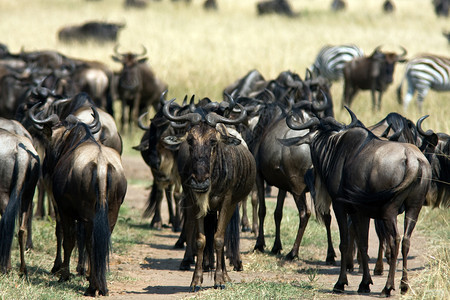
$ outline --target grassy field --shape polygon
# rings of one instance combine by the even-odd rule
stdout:
[[[181,100],[187,93],[220,101],[224,88],[253,69],[258,69],[266,79],[272,79],[284,70],[291,70],[303,76],[322,46],[329,44],[355,43],[369,55],[376,46],[400,52],[399,45],[408,49],[408,58],[424,52],[450,56],[450,46],[441,31],[450,29],[449,19],[436,17],[430,0],[396,0],[396,13],[387,16],[381,12],[382,0],[347,0],[347,11],[332,13],[329,8],[331,0],[291,0],[294,9],[301,16],[292,19],[276,16],[257,17],[254,0],[219,0],[218,12],[205,12],[202,7],[203,0],[193,0],[189,6],[182,1],[174,2],[169,0],[151,1],[145,10],[124,9],[122,0],[85,1],[81,0],[17,0],[13,1],[0,1],[0,42],[6,44],[12,52],[52,49],[73,57],[102,61],[114,70],[119,70],[121,66],[111,60],[114,44],[64,44],[58,41],[57,32],[60,27],[92,20],[123,22],[126,26],[119,36],[120,51],[140,52],[143,44],[148,50],[149,62],[158,76],[169,85],[169,96]],[[35,251],[28,254],[29,279],[18,278],[15,272],[0,277],[0,299],[74,299],[84,291],[83,283],[77,279],[61,285],[50,274],[54,249],[54,224],[45,220],[35,222]],[[411,278],[411,285],[416,288],[405,298],[449,298],[449,211],[424,209],[417,229],[429,236],[429,262],[425,270]],[[399,64],[396,69],[393,84],[384,95],[381,111],[372,112],[370,94],[360,91],[351,108],[365,125],[374,124],[392,111],[403,113],[396,99],[395,90],[403,75],[404,65]],[[450,93],[430,92],[425,100],[423,114],[419,113],[413,104],[404,115],[414,121],[426,113],[431,116],[423,124],[424,128],[450,134]],[[244,294],[259,296],[258,291],[265,291],[268,298],[282,290],[281,298],[289,298],[302,293],[314,298],[317,291],[308,283],[282,284],[256,281],[243,285],[237,285],[215,296],[207,293],[204,297],[234,298]],[[128,227],[126,220],[137,215],[125,206],[121,212],[121,218],[113,236],[116,251],[124,251],[144,237],[146,230]],[[332,87],[336,119],[349,123],[349,115],[340,109],[343,82],[337,82]],[[139,155],[130,147],[138,144],[141,132],[124,136],[124,155]],[[287,226],[297,226],[297,217],[287,220]],[[292,242],[285,240],[286,246]]]

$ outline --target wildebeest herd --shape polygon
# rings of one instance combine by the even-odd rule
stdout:
[[[374,219],[380,241],[380,256],[384,248],[389,254],[389,272],[382,295],[389,296],[395,288],[395,269],[400,248],[403,258],[403,272],[399,288],[405,293],[409,288],[407,267],[410,239],[422,206],[449,208],[450,202],[450,135],[422,129],[427,115],[414,122],[394,112],[373,126],[366,126],[350,109],[357,90],[370,90],[374,109],[380,109],[382,95],[392,83],[396,63],[406,62],[407,50],[401,46],[398,53],[383,51],[382,45],[373,49],[367,57],[357,45],[327,45],[322,48],[303,78],[294,72],[284,71],[272,79],[267,79],[257,70],[252,70],[223,88],[223,99],[214,101],[208,98],[185,97],[184,101],[166,100],[169,86],[158,78],[147,62],[147,49],[143,47],[141,53],[119,52],[120,46],[112,48],[112,59],[123,67],[116,73],[100,62],[72,58],[53,50],[10,53],[6,44],[0,44],[0,126],[2,191],[0,205],[0,269],[4,274],[11,269],[11,248],[17,218],[19,219],[20,273],[27,274],[24,252],[26,248],[32,248],[31,227],[35,189],[41,194],[46,192],[55,213],[56,256],[51,271],[65,281],[70,279],[70,260],[73,249],[79,247],[77,273],[87,276],[89,283],[85,296],[108,295],[106,276],[111,238],[127,188],[121,156],[124,147],[121,135],[136,124],[144,130],[140,144],[135,146],[152,171],[153,183],[145,215],[153,217],[150,225],[161,228],[161,201],[166,193],[173,230],[180,233],[177,247],[187,246],[179,269],[186,270],[196,264],[190,287],[193,292],[201,288],[204,270],[214,270],[214,287],[222,289],[229,280],[226,258],[237,271],[242,270],[239,245],[240,224],[239,209],[251,197],[254,217],[252,225],[242,221],[242,230],[252,230],[257,236],[254,250],[265,251],[264,221],[266,213],[265,187],[275,186],[278,192],[275,213],[275,240],[271,252],[280,255],[282,248],[280,225],[287,193],[292,194],[298,210],[299,224],[294,244],[286,259],[299,257],[299,249],[311,212],[306,200],[307,192],[311,195],[317,217],[326,225],[328,245],[326,263],[334,264],[336,256],[331,239],[331,206],[339,224],[341,262],[339,278],[332,290],[342,293],[347,283],[347,271],[353,269],[353,246],[357,246],[363,274],[358,293],[369,293],[372,281],[368,267],[368,231],[370,218]],[[426,53],[408,60],[397,95],[405,113],[416,91],[419,110],[429,90],[450,91],[450,58]],[[340,109],[346,109],[352,120],[347,126],[334,119],[335,100],[330,91],[331,84],[344,78],[344,89]],[[396,216],[405,213],[404,235],[401,246]],[[114,103],[117,98],[122,102],[120,128],[116,127]],[[76,38],[87,27],[62,31],[64,39]],[[151,107],[155,112],[148,126],[144,120]],[[375,273],[381,275],[383,266],[379,255]],[[407,95],[402,97],[402,84],[407,82]],[[114,27],[110,40],[115,40],[118,28]]]

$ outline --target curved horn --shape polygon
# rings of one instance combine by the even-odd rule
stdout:
[[[400,46],[401,50],[402,50],[402,54],[398,55],[398,60],[401,60],[405,58],[407,54],[407,50],[402,46]]]
[[[382,45],[379,45],[374,49],[372,54],[377,53],[375,52],[379,52],[382,47]]]
[[[425,119],[430,116],[428,115],[421,117],[417,122],[416,126],[419,133],[424,136],[430,136],[434,134],[435,133],[431,130],[427,130],[426,133],[422,128],[422,123]]]
[[[214,126],[218,123],[220,123],[232,125],[238,124],[242,122],[247,118],[247,114],[246,110],[241,104],[237,103],[236,105],[240,108],[241,112],[239,116],[235,119],[230,119],[217,114],[218,113],[212,112],[208,113],[205,117],[206,122],[210,125]]]
[[[351,128],[356,126],[358,122],[358,120],[355,114],[346,106],[344,106],[349,113],[351,117],[351,122],[350,124],[345,127],[347,128]]]
[[[171,121],[177,122],[181,122],[188,121],[192,123],[196,124],[201,121],[202,118],[200,114],[196,113],[188,113],[184,115],[178,116],[171,114],[169,109],[171,105],[175,100],[175,98],[174,98],[164,104],[163,109],[163,113],[166,118]]]
[[[288,117],[286,119],[286,123],[288,127],[294,130],[301,130],[308,129],[312,127],[320,124],[320,122],[318,118],[314,117],[310,119],[304,123],[301,124],[295,123],[294,118],[295,117],[293,113],[290,113]]]
[[[116,44],[113,49],[114,53],[118,56],[124,57],[123,56],[125,55],[123,54],[118,52],[119,46],[119,44]]]
[[[313,105],[314,110],[318,111],[322,111],[326,110],[329,106],[329,103],[328,98],[325,92],[321,89],[320,88],[320,92],[321,92],[324,99],[323,103],[321,104],[320,104],[317,102],[316,101],[312,102],[312,107]]]
[[[37,119],[35,115],[35,111],[38,105],[40,105],[40,103],[38,103],[29,109],[28,114],[28,115],[33,123],[33,124],[37,129],[41,130],[43,129],[43,125],[50,123],[51,123],[52,126],[58,122],[59,122],[59,117],[55,114],[50,115],[50,116],[45,119],[41,120]]]
[[[138,127],[143,130],[145,131],[149,130],[150,126],[145,126],[143,123],[143,119],[148,113],[148,111],[144,113],[140,116],[139,115],[138,122]]]
[[[145,46],[143,45],[141,45],[143,49],[143,52],[138,56],[145,56],[147,54],[147,50]]]
[[[101,123],[99,117],[98,111],[92,106],[91,108],[93,112],[92,115],[94,119],[92,123],[88,125],[91,130],[91,133],[94,134],[98,133],[100,131],[101,127]]]
[[[165,102],[165,97],[168,91],[167,88],[166,90],[162,92],[159,101],[160,99],[160,105],[163,106]]]

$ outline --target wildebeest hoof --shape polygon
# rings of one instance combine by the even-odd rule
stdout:
[[[366,294],[370,293],[370,288],[369,284],[362,283],[359,285],[358,292],[360,294]]]
[[[408,283],[407,283],[403,281],[401,281],[400,286],[401,294],[405,294],[408,291],[409,287]]]
[[[334,265],[332,266],[336,265],[336,261],[334,257],[327,257],[326,260],[326,265]]]
[[[391,292],[393,288],[389,288],[385,287],[384,288],[381,293],[381,296],[384,297],[389,297],[391,296]]]
[[[258,251],[262,253],[264,253],[264,245],[256,244],[254,248],[254,250]]]
[[[225,289],[225,284],[215,284],[214,287],[216,289],[222,289],[220,290]]]
[[[199,286],[191,286],[191,292],[195,292],[195,293],[200,291],[201,289],[201,287]]]
[[[298,257],[296,254],[295,256],[291,250],[286,256],[285,259],[289,261],[291,261]]]
[[[181,241],[179,240],[175,243],[174,248],[177,249],[183,249],[184,247],[184,241]]]
[[[61,268],[61,266],[55,266],[51,269],[51,273],[54,274],[55,274],[59,272]]]
[[[281,254],[281,252],[282,248],[278,246],[274,246],[271,251],[272,254],[277,255]]]
[[[333,290],[334,293],[343,293],[345,289],[345,284],[343,283],[337,282],[334,287]]]
[[[64,282],[69,281],[71,276],[69,275],[63,275],[65,276],[61,276],[59,280],[57,281],[61,283]]]
[[[88,287],[85,292],[84,295],[84,296],[95,297],[96,291],[97,290],[91,287]]]
[[[243,271],[243,266],[242,261],[238,261],[240,262],[237,262],[233,269],[235,271]]]
[[[378,276],[383,275],[383,268],[380,269],[380,268],[375,267],[374,271],[374,275]]]
[[[180,264],[180,265],[179,269],[185,271],[189,271],[191,269],[191,265],[189,261],[185,261],[183,260]]]
[[[250,232],[251,230],[252,229],[248,226],[242,226],[242,232]]]

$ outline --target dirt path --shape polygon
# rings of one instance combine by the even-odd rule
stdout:
[[[185,250],[173,249],[173,246],[178,238],[178,233],[174,233],[168,228],[164,228],[154,234],[155,239],[148,244],[135,245],[126,257],[112,254],[110,266],[111,272],[117,272],[122,276],[128,276],[134,279],[125,284],[121,282],[109,282],[110,299],[180,299],[193,296],[189,291],[189,285],[192,278],[192,271],[182,271],[178,269]],[[384,286],[388,267],[385,262],[385,275],[372,277],[374,284],[370,289],[375,293],[370,296],[361,296],[353,292],[347,292],[343,295],[338,296],[330,293],[332,288],[338,277],[339,271],[339,266],[327,266],[322,263],[299,261],[292,262],[298,264],[301,269],[317,268],[317,283],[321,284],[326,298],[336,298],[361,299],[377,296]],[[289,281],[307,279],[307,274],[300,272],[293,274],[283,274],[275,273],[256,274],[245,269],[246,260],[250,259],[255,240],[251,233],[243,233],[241,241],[241,249],[244,266],[244,272],[228,271],[233,282],[250,281],[257,278],[264,280]],[[415,232],[408,260],[408,267],[410,271],[421,269],[424,265],[423,248],[426,244],[425,239]],[[149,178],[150,171],[139,156],[133,157],[123,157],[127,178],[142,179]],[[125,201],[131,208],[140,210],[144,207],[149,191],[141,187],[129,185]],[[371,228],[369,244],[370,269],[373,270],[378,245],[378,241],[372,225]],[[356,291],[362,276],[355,272],[348,275],[349,285],[345,290],[349,291]],[[396,275],[396,282],[397,290],[392,294],[399,295],[398,287],[401,276],[401,254]],[[212,287],[213,279],[205,274],[203,286],[207,288]],[[163,221],[168,222],[167,207],[162,207]],[[287,199],[285,204],[294,206],[293,199]],[[338,240],[334,242],[339,261]],[[271,201],[275,201],[272,197]]]

